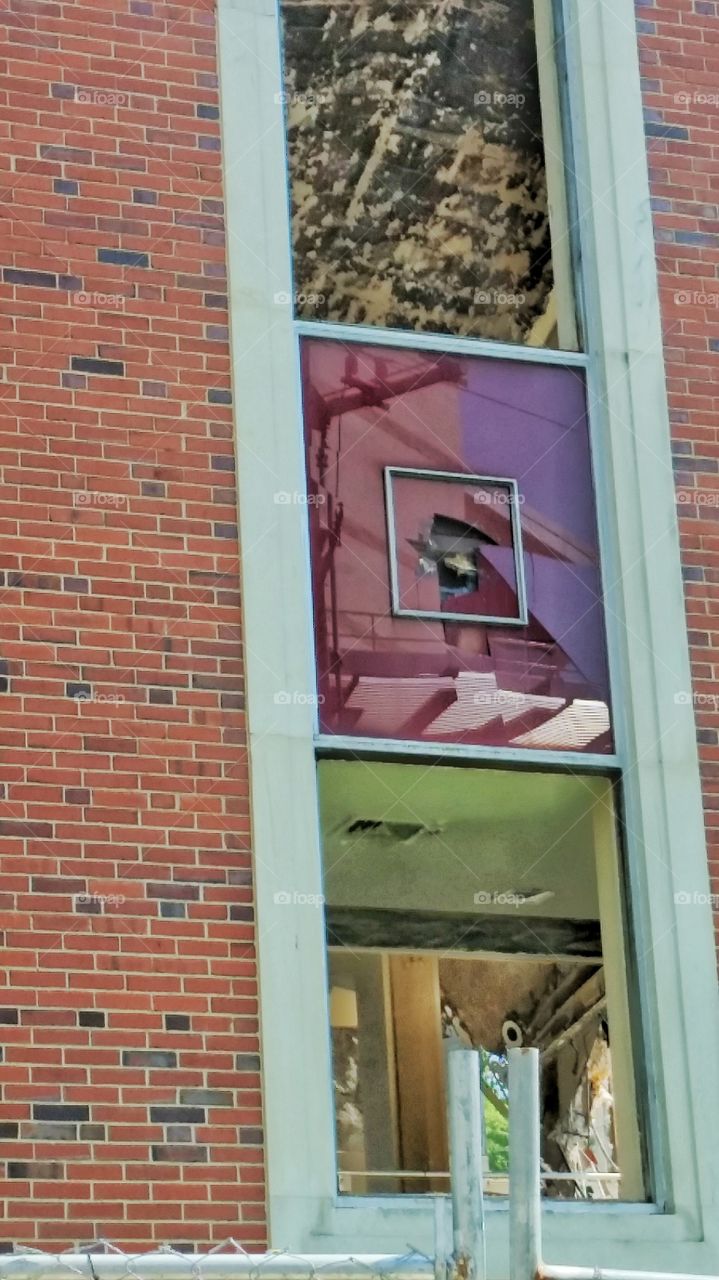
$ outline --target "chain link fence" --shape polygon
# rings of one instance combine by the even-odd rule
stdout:
[[[0,1280],[436,1280],[436,1264],[433,1258],[413,1250],[401,1255],[372,1255],[298,1254],[281,1250],[270,1250],[262,1254],[249,1254],[238,1241],[228,1238],[204,1253],[188,1253],[166,1246],[136,1254],[128,1253],[102,1238],[56,1254],[31,1247],[17,1247],[12,1254],[0,1255]]]

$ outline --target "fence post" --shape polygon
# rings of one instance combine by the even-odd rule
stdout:
[[[532,1048],[515,1048],[508,1051],[509,1067],[509,1118],[510,1228],[510,1280],[535,1280],[540,1269],[542,1248],[541,1231],[540,1132],[539,1083],[539,1050]]]
[[[449,1115],[449,1145],[453,1222],[454,1274],[457,1280],[486,1280],[483,1190],[483,1135],[479,1053],[475,1050],[451,1047],[447,1059]]]

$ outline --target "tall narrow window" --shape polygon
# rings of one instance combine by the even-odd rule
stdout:
[[[546,1196],[586,1200],[645,1198],[643,1110],[636,1086],[626,949],[632,905],[625,895],[615,740],[587,397],[587,358],[579,352],[563,143],[550,0],[419,0],[281,0],[294,279],[293,314],[300,355],[314,627],[318,773],[338,1181],[342,1194],[395,1195],[448,1191],[445,1060],[448,1044],[470,1044],[481,1052],[489,1193],[507,1194],[507,1049],[522,1042],[542,1051],[542,1175]]]

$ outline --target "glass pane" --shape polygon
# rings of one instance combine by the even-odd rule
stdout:
[[[627,971],[619,880],[619,851],[610,783],[589,777],[355,761],[323,761],[319,771],[339,1191],[355,1195],[449,1191],[445,1054],[454,1045],[480,1049],[485,1110],[485,1191],[491,1195],[508,1194],[508,1048],[521,1043],[539,1048],[541,1067],[541,1153],[546,1197],[578,1199],[644,1199],[642,1144],[626,1001],[616,993],[626,988]]]
[[[612,751],[604,621],[583,373],[572,369],[482,358],[459,358],[307,339],[302,347],[320,720],[322,732],[370,737],[598,752]],[[514,538],[509,512],[517,511],[519,541]],[[466,486],[441,475],[465,472]],[[393,498],[387,510],[388,467]],[[509,482],[516,487],[516,502],[509,502]],[[524,582],[518,591],[516,564]]]
[[[288,145],[291,184],[297,313],[303,318],[437,332],[545,346],[575,347],[561,135],[549,90],[540,98],[539,67],[550,76],[554,42],[538,57],[532,0],[476,0],[456,6],[433,0],[420,5],[379,0],[282,0]],[[545,163],[544,124],[549,162]]]

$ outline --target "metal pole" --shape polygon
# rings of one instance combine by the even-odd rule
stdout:
[[[541,1272],[542,1280],[717,1280],[717,1276],[701,1276],[695,1273],[664,1273],[653,1270],[649,1271],[624,1270],[599,1267],[557,1266],[542,1263]]]
[[[419,1254],[395,1255],[351,1255],[343,1254],[293,1255],[281,1251],[250,1255],[239,1251],[183,1255],[161,1250],[138,1255],[117,1252],[101,1253],[93,1250],[90,1257],[87,1252],[52,1255],[35,1251],[0,1257],[0,1276],[5,1280],[98,1280],[128,1280],[129,1275],[138,1280],[192,1280],[192,1276],[210,1280],[273,1280],[337,1280],[435,1280],[435,1265],[432,1259]]]
[[[508,1049],[509,1071],[509,1117],[510,1227],[510,1280],[535,1280],[541,1268],[540,1111],[539,1104],[539,1051],[533,1048]]]
[[[457,1280],[484,1280],[486,1273],[483,1192],[483,1177],[482,1106],[480,1084],[480,1059],[477,1050],[450,1047],[447,1059],[449,1115],[449,1144],[453,1222],[454,1268]]]

